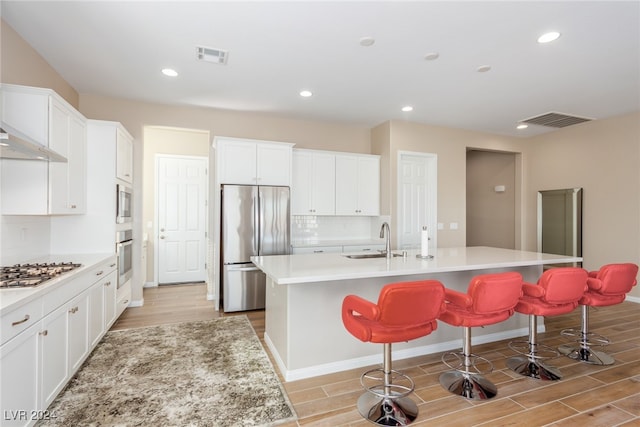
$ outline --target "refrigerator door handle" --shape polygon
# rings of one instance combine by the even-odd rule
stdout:
[[[254,228],[256,231],[253,236],[254,240],[254,246],[256,254],[260,255],[260,223],[259,219],[260,207],[260,193],[258,188],[257,196],[254,199],[253,203],[254,213],[253,219],[254,223]]]
[[[258,191],[258,230],[259,228],[258,237],[258,254],[262,256],[262,242],[264,230],[264,209],[263,205],[264,199],[262,191],[259,186]]]

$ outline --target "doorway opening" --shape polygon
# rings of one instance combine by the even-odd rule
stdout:
[[[146,272],[145,287],[153,287],[162,284],[200,283],[209,281],[207,275],[208,250],[207,237],[209,226],[209,214],[208,209],[209,189],[210,142],[209,131],[158,126],[146,126],[144,131],[143,234],[143,256],[146,261]]]
[[[510,249],[519,249],[521,245],[520,199],[521,195],[520,182],[521,171],[519,154],[510,152],[503,152],[468,149],[466,155],[466,246],[486,246]]]

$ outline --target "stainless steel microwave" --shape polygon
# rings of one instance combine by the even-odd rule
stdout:
[[[117,204],[116,223],[125,223],[132,222],[132,188],[122,184],[117,184]]]

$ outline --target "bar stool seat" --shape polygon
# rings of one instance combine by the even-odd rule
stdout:
[[[549,365],[543,361],[545,359],[559,357],[558,351],[554,348],[538,343],[537,334],[537,316],[555,316],[571,312],[578,306],[578,302],[587,289],[587,271],[581,268],[567,267],[565,268],[553,268],[544,272],[536,284],[523,283],[523,294],[515,308],[516,312],[529,315],[529,335],[528,340],[514,340],[509,343],[509,348],[523,356],[510,357],[507,361],[507,366],[512,370],[524,376],[544,380],[560,380],[562,376],[558,368]]]
[[[637,283],[638,265],[632,263],[606,264],[597,271],[589,272],[587,281],[588,289],[580,300],[582,318],[581,319],[581,329],[566,329],[561,332],[562,336],[575,340],[576,344],[565,344],[558,347],[559,352],[572,359],[595,365],[610,365],[615,362],[614,358],[604,352],[592,349],[596,346],[604,346],[609,344],[609,340],[603,336],[589,331],[589,307],[598,307],[609,306],[621,303],[625,300],[627,294]]]
[[[404,342],[428,335],[437,328],[437,318],[445,310],[444,297],[444,287],[441,282],[434,280],[403,282],[385,285],[380,292],[377,305],[356,295],[349,295],[344,298],[342,306],[342,319],[346,330],[362,342],[380,343],[384,344],[384,358],[383,367],[365,372],[361,377],[361,384],[366,391],[357,401],[358,410],[364,418],[378,425],[395,426],[407,425],[416,419],[418,412],[417,404],[408,397],[415,389],[414,382],[407,375],[392,369],[392,360],[391,343]]]
[[[473,354],[471,347],[471,327],[484,326],[493,324],[506,320],[514,314],[514,308],[522,294],[522,275],[516,272],[504,272],[506,273],[488,274],[475,276],[470,282],[466,294],[450,289],[445,289],[445,297],[447,310],[440,315],[439,319],[451,325],[464,327],[463,344],[462,351],[445,353],[442,357],[443,363],[453,370],[441,374],[439,379],[442,386],[451,393],[473,400],[483,400],[493,398],[497,393],[497,387],[481,375],[492,372],[494,365],[487,359]],[[485,364],[489,367],[483,370],[478,367]]]

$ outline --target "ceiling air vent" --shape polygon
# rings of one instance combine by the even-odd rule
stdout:
[[[522,120],[521,122],[524,123],[534,124],[556,128],[562,128],[573,125],[593,120],[593,119],[574,116],[564,114],[555,112],[550,112],[541,115]]]
[[[228,51],[219,49],[198,46],[196,49],[196,55],[198,60],[220,64],[226,64],[228,57]]]

